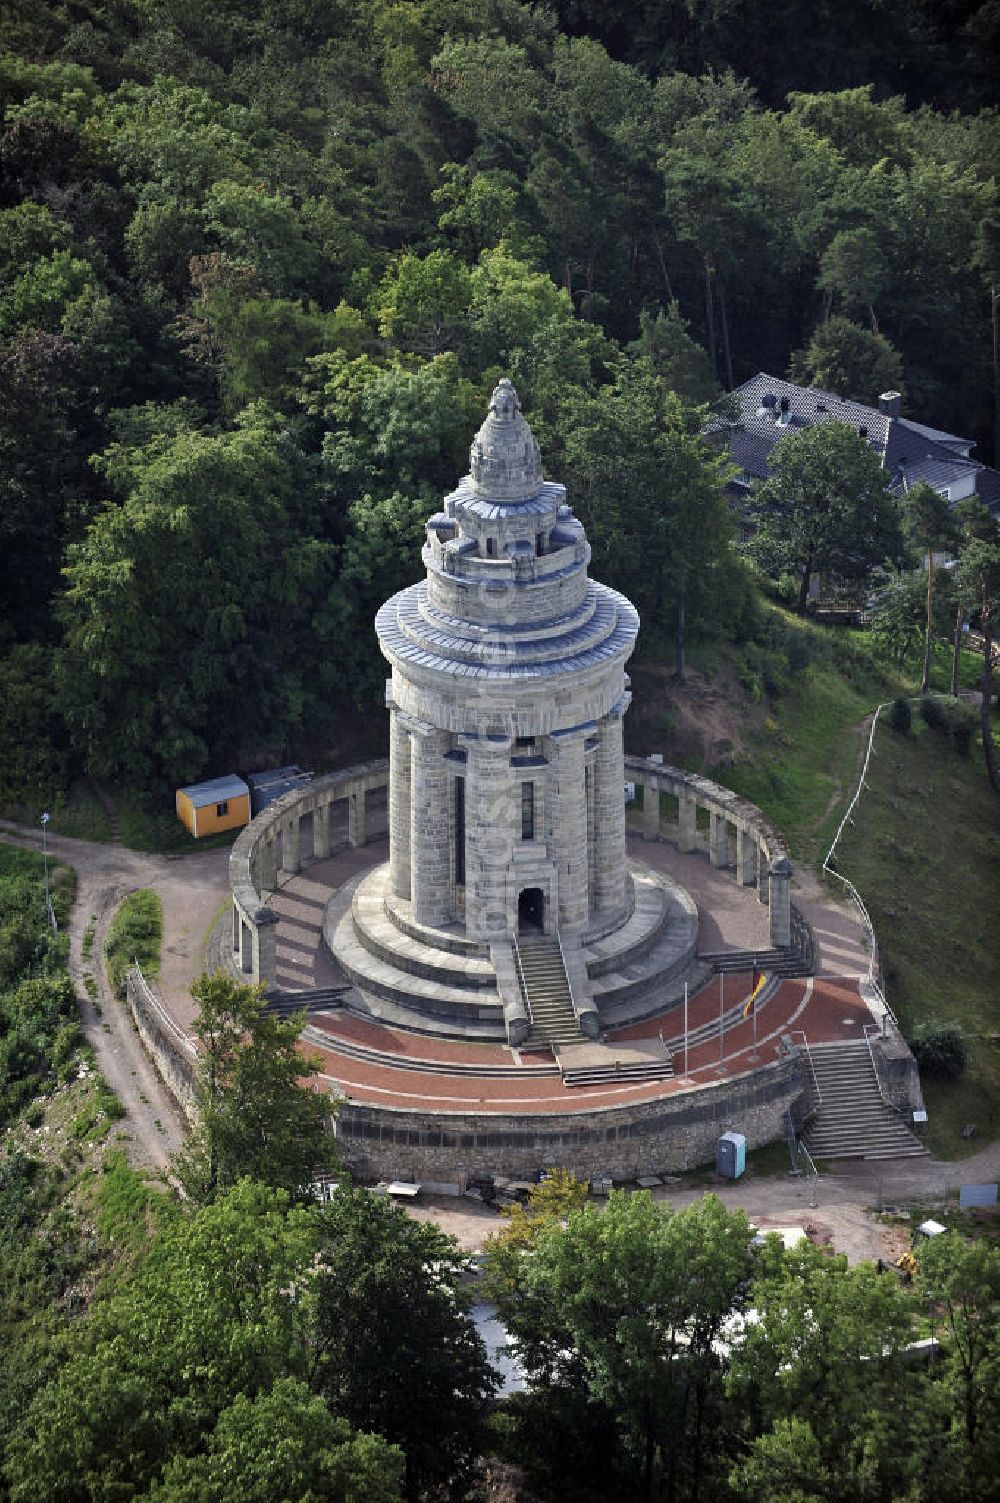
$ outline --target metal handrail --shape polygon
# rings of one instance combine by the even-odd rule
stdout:
[[[567,965],[560,932],[557,927],[556,934],[563,971],[574,1017],[579,1021],[579,1014],[573,993],[572,985]]]
[[[811,1054],[809,1042],[804,1029],[789,1030],[788,1036],[794,1039],[797,1035],[801,1036],[812,1079],[816,1100],[816,1104],[807,1115],[806,1120],[818,1110],[822,1103],[822,1095]]]
[[[526,980],[523,970],[519,947],[517,941],[516,934],[511,933],[511,938],[517,974],[529,1023],[533,1026],[534,1022]]]
[[[906,1114],[905,1110],[889,1099],[885,1091],[873,1047],[873,1038],[882,1035],[879,1025],[872,1023],[864,1025],[863,1032],[868,1048],[873,1070],[883,1103],[898,1113],[905,1122]]]

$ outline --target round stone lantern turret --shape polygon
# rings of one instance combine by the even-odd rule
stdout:
[[[410,903],[414,924],[435,927],[463,924],[468,938],[482,942],[530,929],[579,931],[621,920],[627,908],[622,718],[630,700],[625,665],[638,635],[638,613],[621,594],[588,578],[589,545],[560,484],[543,480],[539,449],[510,382],[503,379],[494,391],[488,415],[471,446],[470,471],[427,524],[423,557],[427,578],[389,599],[376,616],[380,648],[393,669],[386,691],[390,711],[389,886],[395,899]]]

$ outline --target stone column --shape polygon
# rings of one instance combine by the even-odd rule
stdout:
[[[642,784],[643,788],[643,808],[641,812],[641,828],[644,838],[655,839],[659,833],[660,819],[659,788],[653,786],[651,782],[647,781]]]
[[[594,906],[597,911],[616,911],[624,907],[626,878],[623,731],[621,716],[613,715],[599,723],[600,740],[593,764],[594,852]]]
[[[300,824],[298,815],[293,815],[283,827],[282,836],[282,865],[285,870],[292,873],[297,873],[301,868],[300,843]]]
[[[724,816],[710,809],[710,843],[709,848],[710,864],[716,868],[723,868],[728,865],[729,857],[729,845],[728,824]]]
[[[262,839],[259,846],[260,860],[260,869],[259,890],[275,891],[277,884],[277,863],[275,837],[272,832]]]
[[[790,886],[792,871],[791,863],[783,858],[770,867],[770,936],[772,947],[788,947],[791,943]]]
[[[363,789],[349,794],[348,803],[348,841],[350,846],[356,847],[364,844],[366,839],[365,793]]]
[[[466,934],[480,940],[497,939],[507,934],[510,919],[507,906],[507,876],[515,833],[520,834],[520,784],[510,766],[510,741],[505,737],[489,738],[468,739],[465,790],[465,825],[466,831],[465,874]]]
[[[769,900],[769,863],[763,846],[758,844],[757,853],[757,894],[759,902],[766,905]]]
[[[253,968],[254,934],[250,924],[241,914],[240,919],[240,967],[243,972],[252,976]]]
[[[242,922],[240,910],[234,900],[232,910],[232,944],[233,954],[238,957],[241,952],[241,928]]]
[[[313,852],[315,859],[319,860],[328,858],[330,854],[330,826],[331,804],[328,800],[314,808],[313,815]]]
[[[275,986],[277,979],[277,963],[276,944],[278,915],[269,909],[261,908],[255,916],[254,942],[254,980],[268,987]]]
[[[691,853],[697,849],[697,801],[693,794],[682,789],[678,795],[678,819],[679,825],[678,848],[681,853]]]
[[[411,889],[410,857],[411,841],[411,745],[409,732],[396,709],[390,714],[389,828],[389,870],[390,890],[396,897],[409,898]]]
[[[449,742],[448,733],[428,726],[412,732],[410,852],[411,895],[413,916],[419,923],[438,926],[448,922],[452,915],[452,901],[450,871],[448,788],[448,765],[443,758]],[[355,800],[351,798],[351,817],[353,821]]]
[[[738,826],[736,832],[736,882],[743,886],[753,885],[756,880],[756,843],[750,833]]]
[[[584,738],[581,731],[552,735],[549,744],[552,750],[553,768],[552,784],[554,801],[551,824],[553,849],[558,873],[558,924],[567,927],[582,926],[588,918],[588,892],[586,795],[584,773]]]

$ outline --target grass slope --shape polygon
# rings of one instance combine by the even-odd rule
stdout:
[[[870,912],[881,947],[887,997],[906,1035],[927,1017],[959,1020],[971,1036],[970,1064],[956,1084],[922,1078],[929,1115],[929,1141],[933,1151],[949,1158],[969,1153],[1000,1134],[1000,947],[997,943],[997,917],[1000,912],[1000,798],[989,788],[978,747],[968,759],[958,755],[941,732],[932,731],[915,718],[913,734],[900,737],[880,720],[865,794],[838,847],[838,868],[856,884]],[[978,1138],[963,1141],[961,1131],[968,1122],[977,1124]]]

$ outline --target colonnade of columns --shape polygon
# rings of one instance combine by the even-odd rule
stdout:
[[[277,977],[276,934],[277,915],[260,899],[277,888],[280,871],[294,874],[302,868],[302,821],[312,820],[312,858],[322,860],[332,853],[332,814],[339,801],[347,804],[347,843],[352,846],[364,844],[367,836],[366,793],[386,786],[385,764],[370,764],[364,776],[346,780],[343,774],[332,774],[311,784],[290,799],[287,808],[280,804],[262,812],[238,839],[231,858],[231,879],[233,887],[232,952],[237,968],[255,982],[273,985]]]
[[[772,844],[753,818],[752,806],[735,809],[715,801],[707,779],[696,779],[702,790],[691,784],[680,771],[641,766],[633,761],[626,767],[626,775],[644,789],[639,828],[646,838],[655,838],[660,831],[660,795],[662,791],[676,797],[678,803],[677,844],[682,853],[698,849],[698,808],[708,812],[708,854],[711,865],[720,870],[733,869],[735,882],[743,886],[756,886],[758,899],[769,907],[770,941],[775,948],[791,945],[791,914],[790,885],[793,867],[783,850],[770,850]],[[718,787],[718,794],[724,797],[727,791]]]

